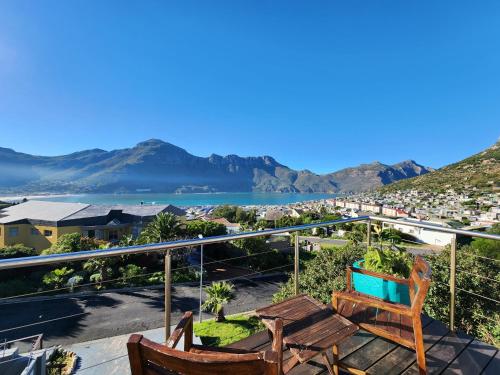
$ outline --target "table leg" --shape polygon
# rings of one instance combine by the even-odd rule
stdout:
[[[330,375],[339,375],[337,374],[339,373],[335,374],[333,368],[333,367],[329,360],[328,356],[325,352],[321,352],[322,356],[327,368]]]
[[[286,374],[293,368],[296,366],[299,361],[295,356],[292,356],[283,366],[283,373]]]
[[[339,374],[339,370],[338,361],[339,363],[338,347],[337,345],[333,345],[332,349],[333,359],[333,371],[335,375],[337,375]]]

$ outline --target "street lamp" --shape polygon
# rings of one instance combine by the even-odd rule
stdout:
[[[201,324],[202,320],[202,294],[203,274],[203,252],[204,246],[202,243],[200,246],[201,253],[200,256],[200,275],[199,294],[199,321]],[[204,235],[200,234],[199,233],[198,238],[202,239]]]

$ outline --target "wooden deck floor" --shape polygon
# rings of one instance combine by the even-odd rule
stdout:
[[[428,373],[433,374],[496,375],[500,374],[500,352],[494,347],[478,341],[464,334],[450,332],[444,324],[424,316],[423,323],[424,342],[426,349],[426,356]],[[353,367],[366,371],[370,374],[392,375],[401,374],[418,374],[415,359],[415,352],[364,331],[359,331],[357,334],[347,339],[339,345],[341,361]],[[267,332],[262,332],[230,345],[228,347],[261,350],[270,346],[270,343]],[[290,373],[295,375],[304,374],[327,374],[327,371],[319,357],[294,368]],[[285,351],[285,360],[290,357],[290,352]]]

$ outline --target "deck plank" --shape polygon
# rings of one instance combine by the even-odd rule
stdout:
[[[428,374],[437,374],[444,370],[448,365],[451,362],[467,347],[472,340],[470,336],[460,333],[448,332],[441,340],[426,352],[426,362]],[[403,373],[405,375],[413,374],[418,375],[418,367],[415,362],[410,368]]]
[[[500,351],[497,351],[496,355],[491,359],[489,363],[483,371],[481,375],[496,375],[500,374]]]
[[[474,339],[467,347],[447,368],[443,374],[449,375],[454,374],[468,375],[479,374],[490,361],[490,360],[497,352],[496,348]]]
[[[415,351],[402,346],[400,346],[377,362],[367,370],[370,374],[379,375],[394,375],[399,374],[407,368],[414,362],[416,361],[416,356]],[[449,328],[439,321],[432,321],[431,323],[423,328],[424,347],[426,351],[431,347],[449,332]]]

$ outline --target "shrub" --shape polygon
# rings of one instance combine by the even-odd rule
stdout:
[[[69,277],[74,271],[73,269],[69,269],[66,267],[61,268],[53,270],[44,275],[42,279],[43,283],[54,288],[54,289],[58,289],[65,285]]]
[[[473,336],[490,343],[498,345],[500,338],[500,317],[497,304],[493,300],[500,301],[500,289],[498,285],[500,281],[500,265],[495,262],[473,256],[475,249],[469,245],[458,248],[456,255],[457,270],[456,277],[457,293],[456,291],[455,323],[458,328]],[[450,299],[449,288],[449,273],[450,249],[448,247],[438,255],[427,257],[432,269],[432,282],[424,306],[425,312],[433,318],[449,324],[449,303]],[[490,299],[485,299],[468,293],[462,290],[470,291]]]
[[[315,257],[306,263],[299,276],[299,289],[301,293],[305,293],[325,303],[330,303],[332,290],[342,290],[345,288],[346,268],[354,263],[354,261],[361,259],[365,251],[365,246],[346,245],[346,246],[334,248],[326,248],[319,251]],[[273,302],[278,302],[294,295],[294,281],[292,276],[273,297]]]
[[[122,283],[126,285],[142,285],[145,280],[143,275],[146,268],[138,266],[134,264],[127,264],[127,265],[119,268],[119,271],[122,277]]]
[[[16,245],[9,246],[2,248],[0,248],[0,259],[15,258],[25,257],[30,256],[36,256],[37,254],[35,250],[29,247],[25,246],[21,244],[14,244]]]
[[[84,237],[79,233],[69,233],[62,236],[58,238],[57,242],[47,249],[42,252],[43,255],[75,252],[87,250],[92,250],[107,247],[108,242],[100,240],[94,238]]]

